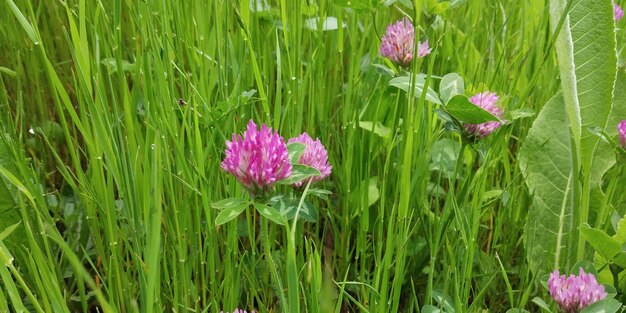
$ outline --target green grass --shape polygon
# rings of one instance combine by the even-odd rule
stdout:
[[[539,311],[529,300],[546,294],[527,265],[522,233],[531,199],[515,157],[534,118],[517,119],[476,145],[463,145],[459,156],[452,146],[462,147],[459,134],[445,132],[433,104],[386,85],[391,77],[373,65],[392,66],[379,55],[379,43],[386,26],[406,14],[419,19],[420,37],[429,39],[434,53],[413,65],[412,70],[429,74],[428,83],[437,88],[440,77],[452,71],[461,74],[469,91],[496,90],[509,112],[520,108],[537,112],[559,88],[558,70],[549,27],[548,1],[471,1],[438,15],[417,12],[399,3],[364,13],[339,7],[332,1],[271,0],[269,12],[250,11],[249,1],[0,1],[0,115],[4,151],[0,151],[1,194],[0,231],[21,221],[7,238],[0,237],[0,257],[11,255],[10,266],[0,268],[0,311],[67,312],[84,311],[127,312],[208,312],[231,311],[236,307],[263,312],[418,312],[427,304],[439,306],[442,299],[457,312],[503,312],[511,308]],[[220,169],[226,139],[243,130],[249,118],[271,125],[287,138],[305,131],[325,143],[333,169],[330,178],[318,184],[334,193],[326,200],[314,200],[320,214],[316,223],[298,222],[292,238],[287,228],[269,223],[250,210],[235,220],[215,228],[213,202],[246,194],[236,180]],[[306,18],[333,16],[346,27],[324,32],[305,28]],[[379,122],[391,132],[386,138],[358,125],[361,120]],[[623,215],[624,189],[613,182],[611,200]],[[431,160],[441,142],[448,158],[437,164]],[[415,1],[414,5],[428,11],[428,1]],[[595,226],[608,228],[608,215]],[[610,173],[616,182],[623,169]]]

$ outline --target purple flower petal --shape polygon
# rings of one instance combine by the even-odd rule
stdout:
[[[409,19],[405,17],[402,20],[388,26],[385,34],[381,39],[380,54],[393,62],[401,66],[409,66],[414,57],[414,41],[415,33],[414,28]],[[417,57],[422,58],[429,54],[431,50],[428,45],[428,41],[423,42],[418,42],[418,50]]]
[[[594,275],[585,273],[581,267],[578,276],[571,275],[568,277],[561,275],[558,270],[552,272],[548,281],[548,288],[551,296],[563,312],[574,313],[579,312],[591,304],[603,299],[607,296],[603,285],[599,285]]]
[[[495,105],[499,98],[496,93],[492,93],[488,91],[481,93],[479,93],[470,98],[470,101],[474,104],[489,112],[500,119],[503,115],[503,110],[499,106]],[[477,137],[484,137],[490,134],[502,125],[500,122],[491,121],[486,123],[476,124],[465,124],[464,126],[467,131],[473,135]]]
[[[289,161],[287,148],[283,138],[263,123],[259,131],[256,125],[251,119],[243,136],[233,134],[232,141],[227,141],[226,144],[225,158],[221,164],[222,169],[234,175],[238,181],[244,185],[250,192],[254,194],[266,192],[271,189],[272,185],[277,182],[290,176],[292,167]]]
[[[332,168],[328,163],[328,154],[325,148],[317,137],[315,141],[305,132],[298,136],[290,139],[289,138],[288,143],[298,142],[304,144],[305,148],[298,161],[299,164],[305,165],[317,169],[322,175],[312,177],[310,182],[316,182],[330,175]],[[297,188],[300,186],[306,181],[301,181],[294,184]]]

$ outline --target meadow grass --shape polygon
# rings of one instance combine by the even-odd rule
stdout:
[[[430,11],[432,1],[413,1],[414,10],[400,2],[368,12],[347,9],[327,0],[217,1],[0,1],[0,115],[3,130],[0,172],[4,178],[0,232],[15,224],[6,238],[0,233],[0,255],[8,266],[0,268],[0,311],[72,312],[77,311],[133,312],[232,312],[235,307],[262,312],[428,312],[428,304],[448,312],[504,311],[515,308],[538,311],[529,299],[546,294],[528,265],[522,240],[527,211],[532,201],[515,158],[534,118],[517,119],[476,144],[465,145],[458,134],[445,131],[434,104],[386,85],[392,77],[379,66],[394,67],[379,55],[380,38],[388,24],[408,14],[419,26],[419,37],[428,38],[434,52],[412,64],[412,71],[427,74],[427,83],[437,88],[442,75],[453,72],[463,77],[469,93],[487,90],[498,92],[508,113],[520,109],[536,113],[559,88],[558,69],[549,24],[548,1],[471,1],[437,15]],[[252,209],[228,223],[215,227],[216,210],[210,204],[223,199],[247,194],[235,179],[219,168],[227,140],[244,129],[249,119],[271,126],[288,139],[305,131],[325,144],[333,170],[331,177],[315,186],[333,191],[326,199],[311,198],[318,210],[317,222],[299,221],[293,229],[269,223]],[[310,18],[336,17],[339,28],[327,30]],[[623,188],[612,182],[613,202],[624,203]],[[594,225],[604,230],[610,225],[608,212]],[[624,170],[609,173],[616,182]]]

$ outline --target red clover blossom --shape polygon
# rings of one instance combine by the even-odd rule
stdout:
[[[619,135],[619,141],[621,146],[626,149],[626,120],[622,120],[617,126]]]
[[[328,154],[325,148],[317,137],[315,141],[305,132],[298,136],[290,139],[289,138],[288,143],[292,143],[295,142],[304,144],[305,148],[298,161],[299,164],[305,165],[317,169],[322,175],[312,177],[310,182],[316,182],[330,175],[332,168],[328,163]],[[297,188],[300,186],[306,181],[301,181],[294,184]]]
[[[581,267],[578,276],[571,275],[568,277],[561,275],[558,270],[552,272],[548,281],[548,285],[550,294],[554,300],[559,306],[562,312],[571,313],[575,313],[579,312],[591,304],[603,299],[607,296],[603,285],[599,285],[593,274],[586,274]]]
[[[620,20],[624,16],[624,12],[622,8],[617,3],[613,1],[614,15],[614,19],[616,22]]]
[[[244,185],[252,194],[263,193],[271,189],[273,184],[290,176],[292,169],[289,159],[287,148],[283,138],[276,132],[274,132],[263,123],[259,132],[256,124],[251,119],[243,136],[233,134],[232,141],[226,141],[226,156],[221,165],[222,169],[234,175],[238,181]]]
[[[409,19],[405,17],[402,20],[388,26],[385,35],[382,37],[381,42],[380,51],[381,55],[389,59],[393,62],[404,67],[409,66],[414,56],[414,41],[415,31],[413,26]],[[427,55],[431,52],[427,41],[423,42],[418,42],[418,50],[417,57],[421,58]]]
[[[504,113],[500,107],[495,104],[499,98],[496,93],[492,93],[488,91],[481,93],[479,93],[470,98],[470,101],[474,104],[489,112],[496,117],[501,118]],[[486,123],[476,124],[465,124],[464,126],[467,131],[473,135],[477,137],[484,137],[490,134],[502,125],[500,122],[491,121]]]

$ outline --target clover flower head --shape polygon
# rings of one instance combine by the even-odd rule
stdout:
[[[624,12],[622,8],[617,3],[613,1],[614,15],[614,19],[616,22],[620,20],[624,16]]]
[[[330,175],[332,168],[328,163],[328,154],[325,148],[317,137],[315,141],[305,132],[298,136],[290,139],[289,138],[288,143],[298,142],[305,145],[305,149],[299,158],[298,163],[304,165],[317,169],[322,174],[311,178],[311,182],[316,182]],[[294,184],[297,187],[301,186],[306,181],[301,181]]]
[[[287,178],[291,175],[292,167],[290,162],[286,145],[283,137],[262,123],[260,130],[257,129],[257,125],[251,119],[243,136],[233,134],[232,141],[226,141],[226,156],[221,165],[222,169],[233,174],[240,183],[254,195],[269,191],[276,182]]]
[[[233,312],[234,313],[247,313],[247,311],[238,309],[237,307]],[[220,311],[220,313],[230,313],[228,312]],[[252,313],[257,313],[254,311],[254,310],[250,312]]]
[[[626,120],[622,120],[617,126],[619,135],[619,141],[621,146],[626,149]]]
[[[572,274],[568,277],[561,275],[558,270],[552,272],[548,281],[548,287],[550,295],[559,306],[562,311],[568,313],[575,313],[579,312],[591,304],[603,299],[607,296],[603,285],[599,285],[595,277],[592,273],[586,274],[580,267],[578,277]]]
[[[380,54],[393,62],[404,67],[409,66],[414,57],[414,41],[415,31],[411,21],[405,17],[402,20],[388,26],[385,34],[381,39]],[[418,42],[418,50],[417,57],[422,58],[429,54],[431,51],[428,44],[428,40],[424,42]]]
[[[496,93],[485,91],[486,92],[479,93],[470,98],[470,102],[476,105],[489,112],[493,115],[499,118],[503,117],[503,110],[499,106],[495,105],[499,98]],[[477,137],[484,137],[490,134],[494,131],[501,126],[501,122],[491,121],[486,123],[476,124],[465,124],[464,126],[467,131],[471,134]]]

